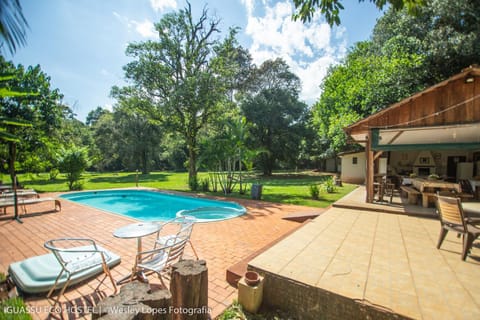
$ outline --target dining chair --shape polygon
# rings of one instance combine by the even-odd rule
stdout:
[[[464,214],[460,199],[455,197],[437,195],[436,200],[436,204],[440,219],[441,226],[439,238],[437,244],[437,249],[440,248],[448,232],[449,231],[453,231],[462,235],[462,240],[463,246],[461,259],[465,260],[468,253],[469,253],[475,239],[480,236],[480,228],[476,227],[475,225],[471,224]]]

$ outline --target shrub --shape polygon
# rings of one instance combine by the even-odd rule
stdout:
[[[311,199],[317,200],[319,199],[319,195],[320,191],[317,185],[313,184],[314,185],[310,185],[309,188],[310,196],[313,198]]]
[[[334,182],[334,177],[330,177],[322,183],[322,187],[326,193],[332,193],[336,191],[335,180]]]
[[[221,314],[218,319],[221,320],[229,320],[244,319],[248,319],[242,309],[241,305],[236,301],[234,301],[232,305]]]
[[[68,150],[62,150],[61,154],[58,158],[59,167],[61,171],[65,173],[68,181],[69,190],[77,190],[81,185],[79,181],[86,168],[90,166],[90,162],[86,148],[79,148],[75,147]]]
[[[57,168],[52,168],[49,173],[49,179],[52,181],[56,180],[57,177],[60,172]]]
[[[202,179],[200,183],[201,189],[204,192],[208,192],[210,188],[210,182],[208,178],[204,179]]]
[[[190,190],[193,191],[197,191],[199,188],[199,182],[197,176],[193,176],[195,177],[190,178],[188,182]]]

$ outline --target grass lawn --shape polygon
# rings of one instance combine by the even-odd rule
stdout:
[[[357,186],[343,183],[343,187],[336,187],[336,191],[328,194],[320,185],[330,176],[319,173],[311,172],[291,173],[281,172],[269,177],[264,177],[260,175],[250,175],[246,180],[249,186],[246,194],[240,195],[237,190],[226,196],[230,198],[250,198],[250,184],[255,183],[263,184],[262,200],[273,202],[293,204],[317,207],[326,207],[352,190]],[[136,187],[136,172],[124,172],[120,173],[86,173],[83,177],[83,190],[89,190]],[[184,172],[154,172],[144,175],[138,174],[138,186],[149,187],[165,190],[171,190],[189,192],[188,183],[188,174]],[[19,174],[18,179],[25,188],[32,188],[40,192],[64,192],[68,191],[67,183],[65,177],[60,174],[56,180],[50,180],[48,174]],[[309,187],[314,184],[319,185],[320,195],[318,200],[313,200],[310,195]],[[222,192],[203,192],[210,195],[225,196]],[[199,173],[199,181],[208,177],[208,173]],[[8,176],[4,175],[4,183],[8,183]]]

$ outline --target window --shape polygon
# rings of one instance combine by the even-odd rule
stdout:
[[[358,158],[357,157],[353,157],[352,160],[352,164],[355,165],[358,163]]]

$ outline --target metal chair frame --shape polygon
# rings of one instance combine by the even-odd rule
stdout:
[[[70,284],[72,275],[85,270],[101,265],[106,276],[102,280],[99,285],[101,285],[106,278],[109,277],[112,283],[114,290],[114,295],[117,291],[117,287],[111,274],[110,269],[107,263],[104,251],[98,249],[97,245],[94,240],[86,238],[59,238],[46,241],[44,245],[47,249],[51,250],[54,255],[60,264],[62,268],[56,279],[54,284],[47,294],[47,298],[50,299],[53,293],[57,288],[57,284],[64,273],[67,273],[67,279],[56,299],[54,299],[54,306],[58,303],[60,298],[64,293],[66,289]],[[66,247],[61,247],[57,244],[61,242],[66,243],[70,242],[77,243],[85,243],[93,247],[93,249],[79,248],[78,246]],[[83,260],[78,260],[74,261],[68,258],[68,255],[74,253],[85,254]],[[99,260],[92,259],[97,253],[102,258]],[[82,261],[87,261],[91,259],[90,263],[81,264]]]

